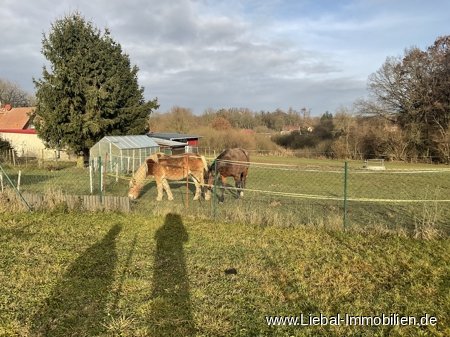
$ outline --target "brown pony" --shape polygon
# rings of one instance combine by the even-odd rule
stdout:
[[[167,180],[181,180],[190,176],[194,182],[196,190],[194,200],[199,200],[201,193],[201,187],[204,183],[204,176],[208,167],[205,157],[190,153],[186,153],[181,155],[169,156],[162,154],[155,154],[148,157],[142,165],[138,169],[131,180],[128,195],[130,199],[137,199],[143,187],[146,176],[153,176],[156,182],[158,194],[157,199],[159,202],[163,197],[163,190],[165,190],[168,196],[168,200],[173,200],[173,196]]]
[[[237,197],[242,197],[246,182],[249,166],[249,161],[250,161],[248,152],[244,149],[240,148],[231,148],[223,151],[213,162],[209,167],[206,178],[208,184],[208,188],[205,197],[206,200],[210,199],[211,187],[213,185],[216,172],[220,177],[222,186],[225,186],[227,177],[234,177],[235,185],[238,190],[238,194]],[[219,199],[220,201],[224,202],[224,190],[223,187]]]

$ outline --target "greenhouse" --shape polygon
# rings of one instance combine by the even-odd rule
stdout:
[[[90,164],[97,168],[100,162],[108,172],[133,173],[140,166],[149,155],[160,151],[159,145],[149,137],[145,135],[133,135],[129,136],[105,136],[90,149]]]

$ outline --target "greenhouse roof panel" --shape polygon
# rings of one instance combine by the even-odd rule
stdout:
[[[179,146],[184,146],[188,145],[188,143],[175,141],[165,139],[161,138],[153,137],[149,137],[153,140],[159,145],[166,146],[174,147]]]
[[[117,148],[122,149],[147,148],[152,147],[159,147],[159,145],[153,140],[145,135],[132,135],[130,136],[106,136],[99,142],[108,142],[114,144]]]

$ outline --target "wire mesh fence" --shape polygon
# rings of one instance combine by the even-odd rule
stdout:
[[[340,227],[375,227],[412,233],[416,236],[445,235],[450,234],[450,169],[393,170],[389,169],[380,171],[363,169],[363,165],[352,165],[346,170],[343,163],[323,164],[317,162],[306,164],[287,164],[276,162],[272,163],[251,161],[243,196],[239,196],[239,191],[231,177],[224,186],[217,181],[212,185],[213,199],[193,201],[195,188],[192,180],[168,181],[175,201],[168,201],[165,194],[163,201],[156,201],[157,190],[155,181],[149,177],[139,198],[131,203],[131,209],[140,212],[156,213],[174,210],[199,217],[211,217],[225,221],[237,221],[261,225],[277,224],[282,226],[309,225]],[[3,163],[0,178],[2,192],[14,190],[12,194],[23,193],[93,196],[101,203],[109,197],[127,198],[132,173],[107,170],[108,165],[99,158],[87,167],[80,168],[71,162],[48,162],[43,165],[14,165]],[[223,193],[223,203],[220,197]]]
[[[107,173],[106,165],[83,167],[77,167],[75,162],[50,161],[46,162],[23,163],[14,165],[7,162],[0,163],[0,191],[2,195],[2,204],[0,210],[7,208],[6,202],[12,205],[14,200],[26,209],[52,207],[59,206],[64,203],[68,204],[69,208],[79,208],[91,210],[104,209],[129,211],[129,203],[125,193],[127,184],[122,179],[122,184],[118,183],[118,177]]]
[[[14,149],[0,149],[0,160],[4,163],[8,163],[14,166],[29,165],[34,165],[38,163],[62,161],[69,161],[77,158],[68,151],[62,150],[48,149],[40,147],[33,147],[22,145]]]
[[[212,214],[216,217],[262,224],[275,223],[281,225],[312,224],[331,224],[342,223],[343,177],[343,169],[336,169],[325,172],[304,166],[262,163],[250,163],[249,171],[243,196],[239,197],[238,189],[233,186],[233,181],[229,179],[226,185],[218,184],[214,187],[216,194],[220,195],[224,194],[223,202],[216,203]],[[217,197],[218,202],[222,199]]]
[[[381,225],[385,227],[400,230],[406,230],[413,233],[417,236],[423,236],[434,235],[436,231],[448,233],[450,229],[450,170],[420,169],[422,170],[397,170],[381,171],[349,170],[349,189],[348,196],[349,224]]]

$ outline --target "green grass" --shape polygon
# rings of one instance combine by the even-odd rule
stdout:
[[[165,210],[175,207],[179,213],[189,209],[191,214],[207,216],[213,214],[219,219],[247,223],[282,224],[286,226],[293,226],[301,224],[343,226],[344,173],[337,168],[330,170],[328,166],[321,166],[322,169],[286,168],[254,164],[250,168],[246,186],[247,190],[243,199],[235,199],[235,191],[231,190],[225,192],[225,203],[190,202],[187,208],[185,183],[171,183],[176,200],[172,203],[165,201],[159,203],[155,202],[155,186],[153,182],[149,183],[137,203],[135,209],[140,211],[161,213],[159,209]],[[435,200],[450,200],[450,172],[445,171],[435,172],[377,172],[351,170],[348,177],[348,226],[362,228],[379,227],[395,231],[406,231],[413,236],[441,235],[446,236],[450,233],[450,201],[442,202]],[[228,185],[233,186],[234,182],[229,178]],[[193,195],[192,190],[188,197]]]
[[[303,158],[292,156],[283,156],[261,155],[256,155],[252,154],[250,160],[254,162],[280,164],[287,164],[304,166],[329,167],[343,167],[346,160],[349,164],[349,167],[353,169],[361,169],[364,164],[364,160],[350,160],[318,158]],[[449,165],[441,164],[415,163],[411,163],[399,161],[385,161],[384,163],[387,170],[412,169],[418,170],[421,169],[449,169]]]
[[[450,240],[417,240],[397,235],[385,235],[371,231],[363,233],[310,226],[283,227],[277,226],[258,226],[197,220],[172,213],[154,217],[137,214],[91,213],[53,213],[0,213],[0,336],[448,336],[450,332]],[[268,327],[264,317],[268,315],[301,315],[325,314],[379,315],[393,313],[418,316],[429,314],[437,317],[438,325],[434,327],[390,326],[352,326]],[[237,275],[224,273],[228,268],[236,268]]]
[[[172,203],[155,203],[156,187],[154,182],[148,183],[138,201],[132,205],[134,210],[151,214],[159,214],[173,207],[183,214],[190,213],[204,218],[213,215],[225,221],[237,221],[247,223],[283,224],[291,226],[306,224],[342,226],[343,212],[344,181],[343,162],[340,161],[287,157],[253,156],[246,187],[248,190],[244,199],[236,200],[232,191],[226,192],[226,203],[218,205],[204,202],[196,203],[191,201],[187,202],[186,197],[192,198],[193,190],[187,195],[184,182],[170,182],[176,200]],[[372,227],[381,227],[391,230],[405,230],[414,236],[447,236],[450,232],[450,202],[442,202],[434,200],[450,200],[450,172],[448,166],[438,165],[395,163],[386,163],[387,170],[379,172],[361,169],[362,161],[351,161],[348,179],[348,225],[361,228]],[[89,171],[68,165],[61,165],[58,170],[39,169],[30,165],[22,168],[21,191],[48,193],[60,189],[69,194],[90,194]],[[106,175],[106,195],[127,196],[129,177],[123,176],[117,181],[113,175]],[[99,174],[93,174],[93,194],[99,194]],[[7,167],[7,170],[15,184],[18,179],[18,168]],[[230,178],[228,185],[235,185]]]

